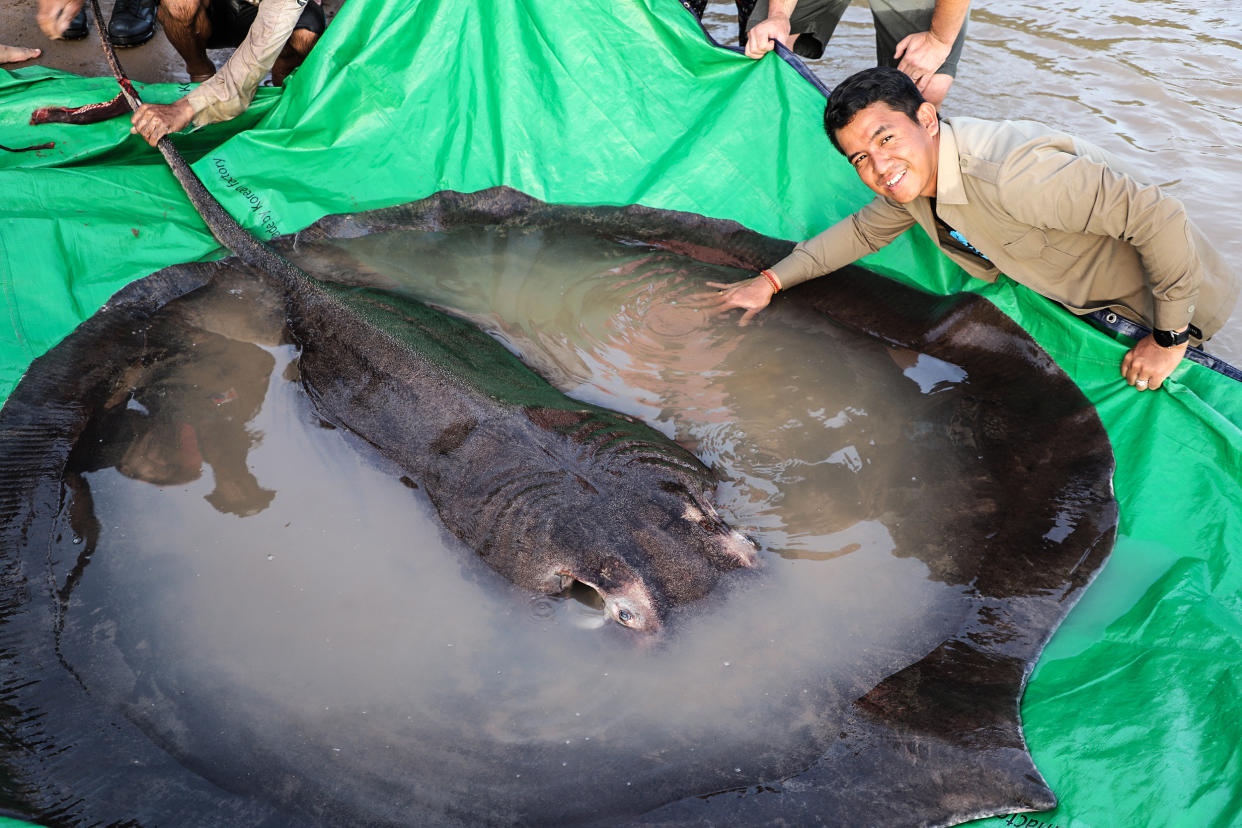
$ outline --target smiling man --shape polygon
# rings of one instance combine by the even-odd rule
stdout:
[[[827,136],[878,198],[808,241],[755,278],[734,285],[711,284],[721,290],[713,301],[721,310],[744,308],[743,325],[768,303],[777,291],[833,271],[887,245],[914,224],[920,225],[945,253],[974,277],[993,282],[1001,272],[1080,315],[1107,310],[1153,329],[1124,356],[1120,374],[1137,389],[1158,388],[1183,359],[1189,344],[1197,345],[1221,328],[1237,300],[1239,280],[1189,219],[1181,202],[1164,194],[1109,153],[1086,142],[1032,122],[995,122],[963,117],[942,120],[905,73],[880,66],[853,75],[832,91],[824,114]]]

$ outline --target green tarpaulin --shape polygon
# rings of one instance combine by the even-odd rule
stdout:
[[[804,238],[855,209],[871,197],[821,131],[822,93],[774,54],[756,62],[711,44],[676,0],[424,0],[408,3],[348,0],[307,62],[283,92],[266,89],[244,118],[176,138],[210,191],[259,236],[294,232],[324,215],[408,202],[444,189],[471,191],[504,184],[550,203],[641,204],[736,220],[761,233],[788,239]],[[916,230],[867,263],[882,273],[934,292],[978,291],[1027,328],[1094,402],[1114,444],[1121,523],[1113,559],[1048,647],[1030,683],[1022,708],[1031,752],[1062,804],[1054,813],[987,820],[989,826],[1228,825],[1242,809],[1239,725],[1242,715],[1242,512],[1242,384],[1185,363],[1161,392],[1137,393],[1118,378],[1123,346],[1013,283],[983,285],[950,266]],[[129,132],[126,119],[86,127],[25,125],[35,107],[84,103],[112,97],[116,84],[38,69],[0,72],[0,144],[12,147],[55,141],[54,150],[0,156],[0,277],[4,314],[0,329],[0,397],[9,394],[27,366],[126,283],[166,265],[221,255],[159,156]],[[168,102],[182,93],[176,85],[141,88],[146,100]]]

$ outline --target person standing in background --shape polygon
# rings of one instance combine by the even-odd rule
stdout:
[[[878,65],[896,68],[910,76],[925,99],[939,109],[953,82],[965,37],[970,0],[869,0],[875,26]],[[757,0],[745,23],[746,34],[745,55],[756,59],[774,48],[772,41],[778,41],[799,55],[812,59],[820,58],[850,0]]]
[[[154,34],[156,15],[156,0],[115,0],[107,28],[109,41],[116,46],[137,46],[149,40]],[[82,0],[40,0],[36,19],[40,27],[49,38],[71,40],[86,38],[88,32],[86,8]]]
[[[161,0],[158,18],[169,40],[185,62],[191,81],[200,85],[172,104],[143,104],[133,113],[131,132],[142,135],[153,147],[161,138],[192,123],[197,126],[229,120],[247,110],[261,81],[271,72],[273,84],[280,86],[291,71],[301,64],[327,26],[320,0]],[[40,21],[46,19],[60,26],[82,7],[82,0],[40,0]],[[218,73],[207,49],[237,47]],[[52,38],[60,32],[50,23],[45,29]]]

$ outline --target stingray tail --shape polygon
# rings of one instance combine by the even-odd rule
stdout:
[[[0,150],[12,152],[22,152],[48,149],[52,149],[56,146],[54,142],[48,142],[41,144],[18,148],[12,148],[4,145],[0,145]]]
[[[50,123],[83,124],[91,124],[110,119],[129,112],[130,108],[124,92],[120,92],[110,101],[92,103],[77,107],[48,106],[37,109],[32,112],[29,123],[35,125]]]
[[[254,237],[239,224],[207,190],[168,138],[164,136],[155,145],[164,157],[175,177],[182,186],[191,202],[216,240],[251,266],[278,279],[284,287],[305,286],[312,281],[311,277]],[[136,110],[141,103],[137,93],[121,66],[111,43],[103,30],[98,0],[90,0],[94,11],[94,23],[108,62],[122,91],[118,97],[129,109]]]

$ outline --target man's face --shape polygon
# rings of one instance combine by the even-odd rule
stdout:
[[[934,106],[926,102],[919,107],[917,121],[881,102],[877,102],[859,110],[846,126],[836,132],[838,142],[863,182],[875,192],[903,204],[911,202],[918,196],[936,196],[939,124]]]

